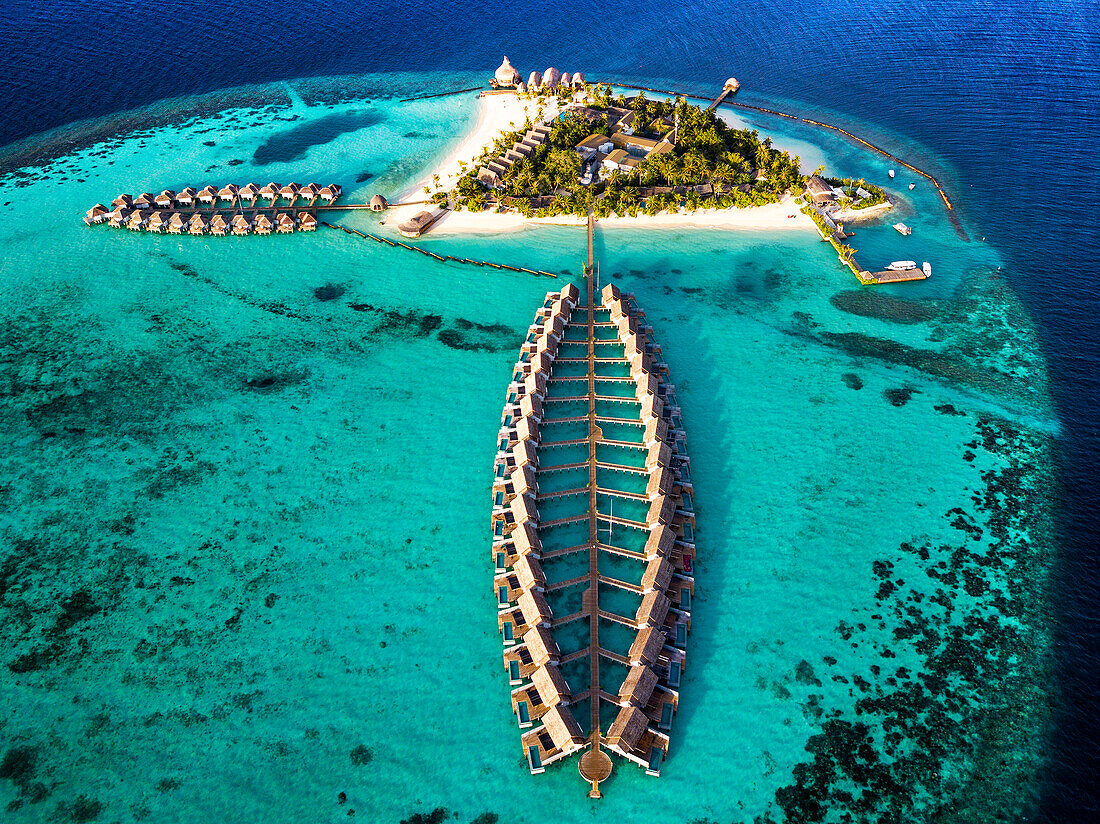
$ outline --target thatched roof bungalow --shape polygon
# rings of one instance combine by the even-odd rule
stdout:
[[[239,196],[241,200],[248,200],[253,206],[260,195],[260,188],[255,184],[250,182],[240,189]]]
[[[316,231],[318,223],[317,219],[311,212],[300,212],[298,215],[299,231],[310,232]]]
[[[251,230],[251,222],[245,214],[238,212],[233,217],[231,221],[232,234],[236,236],[248,235]]]
[[[298,183],[291,182],[281,187],[279,193],[282,198],[289,200],[292,205],[297,198],[301,187]]]
[[[279,233],[291,233],[295,231],[295,223],[292,217],[287,212],[279,212],[276,217],[276,231]]]
[[[229,223],[221,213],[216,213],[211,219],[209,226],[210,235],[220,236],[224,236],[228,233]]]
[[[319,195],[321,199],[329,203],[333,202],[342,195],[342,187],[334,183],[333,184],[329,184],[321,188]]]
[[[239,193],[239,187],[234,184],[228,184],[219,190],[218,195],[219,199],[227,203],[232,203],[237,200]]]
[[[519,72],[512,65],[506,56],[504,56],[502,63],[495,72],[493,78],[494,85],[504,87],[514,86],[522,81]]]
[[[652,668],[644,666],[630,667],[618,694],[619,705],[623,707],[630,706],[642,708],[648,704],[658,680],[658,676]]]
[[[154,211],[150,216],[146,224],[146,230],[151,232],[160,233],[163,231],[166,225],[166,219],[162,211]]]
[[[187,223],[182,215],[177,212],[173,212],[169,218],[167,225],[167,231],[171,234],[181,234],[187,226]]]
[[[154,198],[154,205],[159,209],[168,209],[172,207],[175,196],[175,191],[165,189]]]
[[[193,235],[201,235],[205,234],[207,228],[208,222],[204,215],[197,213],[191,217],[188,223],[188,232]]]
[[[198,194],[195,188],[189,186],[180,191],[176,196],[176,203],[182,207],[189,207],[193,205]]]
[[[149,211],[135,209],[130,215],[126,222],[126,227],[131,230],[140,230],[147,222],[150,215]]]
[[[132,208],[133,206],[133,199],[131,195],[127,194],[122,194],[111,201],[111,208],[115,209],[119,207]]]
[[[631,665],[645,664],[651,666],[657,662],[659,655],[665,644],[665,637],[662,632],[652,627],[646,626],[639,631],[629,650],[628,658]]]
[[[551,662],[557,662],[560,657],[560,652],[557,644],[549,629],[543,626],[536,626],[523,635],[522,641],[527,646],[532,662],[536,666],[542,666]]]
[[[273,224],[271,219],[266,213],[260,213],[254,218],[253,231],[257,234],[265,235],[270,234],[273,228]]]
[[[635,706],[628,706],[621,709],[608,731],[606,741],[608,748],[625,755],[635,750],[648,726],[648,720],[643,711]]]
[[[91,225],[103,222],[109,218],[110,214],[109,210],[103,204],[97,203],[87,211],[83,219],[87,225]]]
[[[303,199],[308,200],[311,206],[316,200],[320,193],[320,188],[314,183],[309,183],[299,189],[299,196]]]
[[[428,211],[421,211],[405,222],[398,226],[399,231],[403,236],[411,238],[416,238],[426,231],[436,219],[438,215]]]
[[[370,205],[370,209],[377,212],[384,211],[388,206],[386,199],[380,194],[376,194],[371,198]]]
[[[260,196],[272,203],[279,197],[280,189],[279,185],[273,182],[271,182],[260,188]]]
[[[155,197],[154,193],[146,192],[134,198],[133,203],[134,208],[141,209],[146,209],[154,207]]]
[[[543,75],[537,71],[532,71],[529,76],[527,84],[528,89],[535,90],[541,87]]]
[[[208,205],[212,205],[216,200],[218,196],[218,192],[217,188],[211,185],[207,185],[198,192],[198,200],[202,203]]]
[[[544,73],[542,79],[543,80],[542,87],[551,90],[556,89],[561,79],[561,74],[556,68],[550,67]]]

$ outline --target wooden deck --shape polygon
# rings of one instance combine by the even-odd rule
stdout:
[[[887,270],[876,272],[861,272],[861,278],[865,283],[878,284],[924,280],[928,277],[920,267],[915,269],[897,270]]]

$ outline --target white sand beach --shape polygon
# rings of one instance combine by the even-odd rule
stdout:
[[[460,163],[472,166],[474,160],[504,132],[521,128],[529,116],[536,122],[539,108],[543,109],[542,121],[548,120],[558,113],[558,101],[523,98],[512,95],[489,95],[478,99],[479,115],[474,129],[440,165],[402,195],[399,202],[424,200],[424,186],[446,191],[453,188],[462,174]],[[708,208],[649,216],[600,218],[597,223],[603,228],[648,228],[663,229],[708,228],[728,230],[814,229],[814,224],[789,195],[779,203],[749,208],[716,209]],[[516,212],[493,212],[445,211],[432,226],[428,235],[463,233],[492,234],[517,231],[542,225],[583,225],[584,219],[571,216],[543,218],[527,218]],[[399,225],[424,209],[434,212],[441,211],[437,206],[414,204],[387,209],[382,226],[395,234]],[[440,175],[439,187],[433,184],[433,175]]]

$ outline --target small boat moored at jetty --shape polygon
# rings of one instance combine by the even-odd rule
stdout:
[[[650,775],[658,775],[669,748],[669,734],[678,703],[694,594],[694,517],[688,459],[675,391],[647,320],[630,295],[609,284],[596,296],[588,269],[585,299],[573,283],[547,296],[527,334],[507,392],[494,466],[492,556],[495,570],[494,587],[512,708],[521,731],[522,752],[532,774],[543,773],[548,764],[581,752],[578,767],[594,798],[613,769],[610,753],[637,764]]]
[[[926,278],[931,276],[931,267],[929,262],[925,261],[922,266],[922,270]]]
[[[907,236],[912,234],[912,228],[902,222],[897,223],[893,224],[893,228],[901,234]]]
[[[916,262],[911,260],[904,260],[900,261],[894,261],[885,268],[890,271],[904,271],[918,268]]]

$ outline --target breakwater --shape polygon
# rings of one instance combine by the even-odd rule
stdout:
[[[422,254],[442,262],[452,262],[511,271],[553,278],[557,278],[556,274],[542,270],[536,270],[504,264],[458,257],[451,255],[440,255],[431,251],[399,241],[392,240],[321,220],[320,225],[343,231],[348,234],[393,247],[399,247]]]

